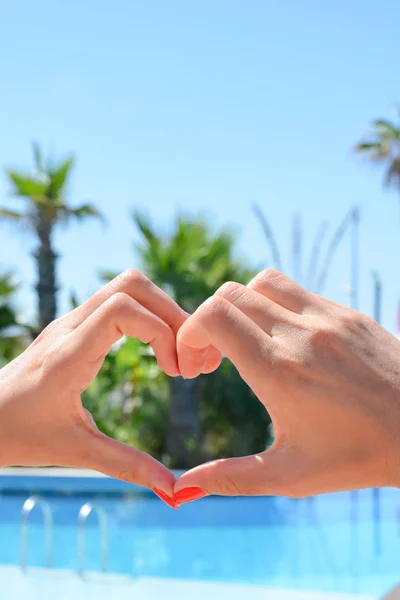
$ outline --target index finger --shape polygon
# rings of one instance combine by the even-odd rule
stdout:
[[[143,274],[139,270],[129,269],[111,281],[80,306],[72,311],[66,318],[71,326],[76,328],[101,306],[104,302],[119,292],[125,293],[150,311],[171,327],[175,335],[182,324],[186,319],[188,315],[183,309],[162,290]]]
[[[261,374],[265,375],[266,361],[272,361],[273,342],[269,336],[254,322],[230,302],[219,296],[213,296],[202,305],[183,325],[178,333],[177,340],[178,360],[180,371],[183,377],[192,378],[197,376],[198,352],[211,345],[215,347],[232,361],[243,378],[257,394],[256,388],[260,387],[259,382]]]

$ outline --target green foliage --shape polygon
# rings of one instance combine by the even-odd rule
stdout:
[[[141,448],[170,466],[183,467],[169,452],[167,437],[174,436],[174,419],[171,411],[175,405],[170,393],[179,393],[179,385],[169,386],[167,377],[159,370],[154,359],[140,342],[130,340],[106,358],[105,365],[97,380],[85,395],[85,405],[92,411],[99,426],[104,432]],[[137,247],[141,257],[143,270],[148,277],[168,293],[187,311],[192,312],[221,285],[229,280],[247,283],[255,273],[234,257],[235,237],[232,231],[215,232],[204,220],[178,216],[169,235],[159,235],[148,218],[136,211],[132,216],[142,238]],[[269,439],[270,418],[265,410],[228,360],[224,360],[218,371],[208,376],[200,376],[193,391],[198,397],[198,421],[201,437],[197,440],[188,432],[184,440],[190,461],[195,456],[198,460],[247,454],[265,449]],[[104,272],[100,274],[104,280],[111,280],[116,273]]]
[[[271,434],[270,428],[271,420],[264,407],[240,376],[233,364],[225,358],[219,369],[206,377],[202,376],[201,380],[200,405],[200,416],[202,429],[204,433],[202,444],[204,454],[206,459],[240,456],[256,453],[264,450],[270,442]]]
[[[153,356],[150,348],[136,339],[126,338],[118,348],[114,348],[106,357],[101,371],[93,383],[83,395],[83,404],[93,415],[100,430],[120,441],[130,444],[161,458],[165,452],[165,426],[168,410],[167,381],[165,374],[160,370]]]
[[[137,247],[141,257],[144,272],[158,285],[166,291],[188,312],[192,312],[225,282],[232,280],[244,283],[248,283],[254,273],[234,258],[235,237],[233,231],[225,230],[214,233],[211,227],[203,219],[192,219],[179,215],[171,233],[164,237],[156,233],[150,220],[137,211],[132,214],[134,222],[141,234],[142,241]]]
[[[400,191],[400,124],[393,123],[385,119],[376,119],[371,124],[371,130],[368,136],[357,144],[354,149],[358,154],[366,157],[370,162],[374,163],[383,164],[385,168],[384,181],[385,186]],[[400,107],[397,107],[398,116],[400,117]]]
[[[6,221],[10,223],[22,225],[34,234],[38,242],[38,247],[34,254],[38,276],[36,288],[38,296],[38,325],[34,327],[35,335],[56,318],[57,312],[56,295],[57,291],[56,272],[56,264],[57,254],[54,250],[52,240],[55,227],[59,225],[68,225],[72,219],[81,221],[88,218],[94,218],[103,219],[102,215],[93,205],[86,203],[79,206],[71,206],[66,199],[68,187],[74,164],[74,157],[70,156],[59,161],[51,160],[44,161],[40,147],[35,143],[33,147],[33,155],[35,170],[34,174],[11,170],[6,171],[11,188],[11,195],[16,199],[25,201],[25,206],[20,210],[12,210],[0,207],[0,220]]]
[[[15,357],[23,348],[22,332],[18,322],[16,313],[13,302],[13,297],[17,287],[13,281],[13,274],[9,272],[0,274],[0,368]]]
[[[253,277],[254,272],[234,257],[236,241],[234,233],[227,229],[215,232],[204,220],[178,216],[170,233],[164,236],[158,235],[149,219],[139,212],[135,212],[132,217],[141,235],[141,241],[137,247],[142,259],[143,269],[147,276],[175,299],[179,305],[189,312],[194,312],[198,306],[213,294],[225,281],[234,281],[246,284]],[[178,456],[167,456],[174,467],[189,467],[205,459],[246,454],[265,449],[269,435],[268,426],[270,422],[269,415],[240,377],[231,363],[225,359],[219,370],[210,376],[201,376],[192,393],[198,396],[198,403],[194,397],[186,403],[187,415],[184,420],[187,424],[186,433]],[[181,410],[182,402],[175,402],[170,393],[169,404],[169,418],[164,425],[170,429],[166,434],[167,439],[175,439],[182,434],[180,415],[174,412]],[[185,393],[178,384],[173,387],[173,394]],[[173,447],[178,452],[176,444],[167,445],[167,451]],[[197,440],[195,433],[198,429],[201,433]],[[198,404],[198,415],[195,408]]]
[[[17,221],[26,221],[36,230],[40,220],[46,218],[50,224],[64,223],[73,218],[80,220],[89,217],[103,219],[102,215],[93,205],[86,203],[76,207],[71,207],[66,200],[66,195],[75,160],[72,155],[60,161],[49,160],[45,163],[39,146],[34,143],[33,148],[34,162],[36,171],[34,175],[9,169],[7,173],[11,186],[11,192],[14,197],[28,200],[28,206],[26,211],[13,211],[2,209],[0,213],[0,218]]]

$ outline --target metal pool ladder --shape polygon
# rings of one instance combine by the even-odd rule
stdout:
[[[53,552],[52,536],[53,520],[52,510],[47,501],[40,497],[33,495],[25,501],[22,509],[21,522],[21,534],[20,557],[20,565],[22,570],[25,571],[27,567],[28,547],[28,529],[29,517],[34,507],[37,506],[41,508],[44,521],[45,539],[45,565],[48,569],[52,566]]]
[[[102,508],[98,507],[91,502],[88,502],[80,508],[78,519],[78,575],[83,578],[84,574],[85,537],[85,527],[87,519],[92,512],[96,512],[100,530],[100,541],[101,563],[101,572],[105,573],[108,568],[108,530],[107,517],[105,512]]]

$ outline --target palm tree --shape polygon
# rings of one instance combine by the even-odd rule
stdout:
[[[235,234],[228,229],[215,233],[204,220],[178,216],[172,232],[166,236],[160,236],[154,229],[150,220],[136,210],[133,214],[133,220],[141,235],[141,243],[137,246],[145,273],[158,285],[167,291],[186,312],[192,312],[225,282],[231,280],[248,282],[253,273],[234,258]]]
[[[38,277],[36,288],[38,296],[39,332],[56,318],[57,311],[56,296],[57,289],[55,272],[57,255],[53,246],[53,236],[56,226],[60,224],[68,224],[72,219],[81,220],[91,217],[102,218],[98,210],[92,205],[87,203],[73,208],[66,200],[66,193],[74,162],[74,157],[70,156],[60,161],[56,162],[49,160],[45,165],[39,145],[35,144],[33,148],[35,171],[33,175],[13,170],[8,170],[7,174],[12,187],[12,196],[26,201],[24,210],[11,210],[4,208],[0,208],[0,219],[24,225],[35,235],[39,243],[34,255],[36,261]]]
[[[246,283],[250,280],[254,273],[238,262],[234,257],[235,238],[232,232],[227,230],[214,233],[204,220],[178,217],[170,234],[162,237],[155,230],[150,220],[136,211],[132,217],[141,237],[138,249],[144,271],[148,277],[177,301],[179,305],[187,311],[192,312],[225,282],[231,280]],[[187,468],[196,464],[203,458],[199,454],[201,434],[199,407],[201,387],[201,380],[184,380],[180,378],[170,378],[169,383],[169,420],[166,441],[166,452],[173,467]]]
[[[369,135],[355,146],[354,150],[358,153],[367,157],[372,162],[384,165],[384,185],[389,188],[393,188],[400,192],[400,122],[397,124],[385,119],[378,119],[371,122],[371,131]],[[400,105],[397,109],[398,116],[400,119]]]

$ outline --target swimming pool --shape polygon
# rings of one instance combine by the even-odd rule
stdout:
[[[150,493],[107,478],[77,477],[42,477],[2,476],[0,480],[0,564],[18,565],[20,560],[20,523],[23,503],[31,493],[38,493],[48,501],[53,512],[54,567],[77,571],[77,519],[80,507],[90,500],[106,511],[108,522],[109,570],[116,573],[140,576],[260,585],[282,588],[381,595],[400,581],[400,496],[398,490],[381,490],[378,504],[371,489],[354,494],[344,493],[299,500],[279,498],[225,498],[211,497],[182,507],[177,511],[171,510]],[[42,514],[35,508],[30,516],[29,537],[29,565],[44,565],[44,532]],[[90,515],[87,522],[86,535],[86,569],[95,571],[100,569],[99,529],[95,515]]]

